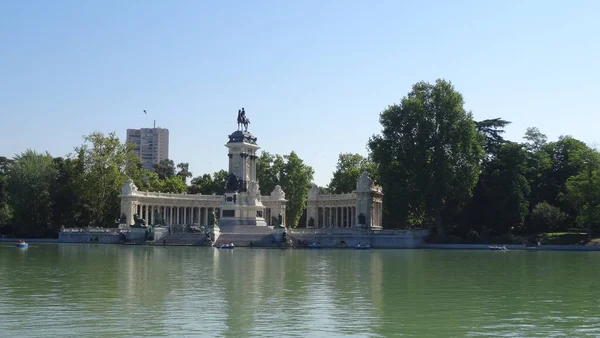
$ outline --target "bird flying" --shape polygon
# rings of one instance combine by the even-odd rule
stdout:
[[[147,114],[147,111],[145,110],[142,111],[146,114]]]

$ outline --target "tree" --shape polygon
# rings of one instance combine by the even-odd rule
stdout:
[[[80,164],[77,159],[73,159],[60,157],[52,159],[57,169],[56,179],[52,183],[51,195],[52,205],[52,224],[56,227],[63,225],[71,225],[80,224],[81,218],[81,210],[82,208],[75,184],[77,182],[80,172],[78,168]]]
[[[146,172],[145,175],[146,176],[145,183],[148,191],[168,193],[182,193],[186,192],[188,188],[182,179],[178,176],[173,176],[163,179],[159,179],[158,174],[151,172]]]
[[[154,172],[157,174],[159,179],[162,180],[175,176],[176,170],[176,169],[175,165],[173,161],[169,159],[164,159],[159,162],[159,163],[154,165]]]
[[[530,191],[529,184],[526,178],[527,166],[527,154],[520,144],[511,142],[502,146],[499,150],[497,156],[486,170],[485,174],[487,207],[485,209],[485,225],[497,235],[507,234],[511,234],[513,230],[519,230],[523,225],[525,218],[529,211],[528,209],[529,205],[528,197]]]
[[[528,127],[523,138],[528,141],[525,144],[526,149],[531,152],[538,152],[547,142],[547,137],[545,134],[541,133],[539,129],[535,127]]]
[[[567,190],[567,180],[571,177],[578,176],[586,170],[590,172],[589,166],[598,161],[598,154],[584,143],[569,136],[561,136],[557,141],[544,144],[540,147],[536,157],[540,171],[535,175],[536,197],[535,204],[544,201],[559,208],[568,215],[568,220],[564,223],[565,229],[575,224],[577,218],[578,210],[572,199],[566,198]]]
[[[9,204],[9,199],[7,183],[7,178],[10,166],[13,162],[12,160],[2,156],[0,156],[0,225],[6,225],[12,217],[12,211]]]
[[[387,197],[384,201],[388,224],[425,223],[434,222],[439,235],[444,235],[443,214],[453,210],[445,210],[447,205],[460,205],[469,197],[478,177],[483,153],[480,137],[476,130],[470,113],[466,112],[463,106],[464,102],[462,96],[450,83],[443,80],[437,80],[435,85],[423,82],[415,84],[411,92],[397,105],[390,106],[380,114],[380,122],[383,128],[382,133],[371,138],[368,145],[371,151],[374,162],[378,164],[382,185]]]
[[[296,227],[298,224],[306,205],[306,200],[311,181],[313,180],[314,171],[311,167],[306,165],[297,155],[293,150],[290,154],[285,156],[286,163],[283,170],[284,174],[282,177],[281,182],[282,189],[286,192],[286,196],[288,200],[286,208],[286,219],[289,226]]]
[[[307,165],[293,151],[288,155],[283,156],[277,155],[272,155],[264,151],[257,160],[257,178],[259,181],[261,192],[268,194],[274,189],[276,185],[280,185],[285,193],[288,200],[286,208],[286,214],[287,224],[293,227],[297,226],[303,213],[310,184],[313,178],[314,172],[313,168]]]
[[[328,186],[328,190],[332,193],[336,194],[349,193],[355,190],[358,179],[363,172],[367,172],[374,181],[379,181],[377,167],[375,163],[359,154],[343,153],[339,155],[337,166],[332,178]]]
[[[191,184],[188,188],[188,194],[203,194],[208,195],[212,194],[223,195],[225,191],[225,187],[227,182],[228,173],[224,170],[220,170],[220,171],[213,173],[212,176],[210,174],[206,174],[197,177],[192,180]]]
[[[51,224],[51,189],[53,181],[56,180],[57,170],[52,158],[49,153],[38,153],[32,150],[28,150],[14,157],[14,162],[10,167],[7,178],[7,186],[10,197],[10,204],[14,214],[14,220],[17,227],[17,234],[39,236],[43,235],[43,231]]]
[[[129,163],[135,163],[134,155],[131,147],[121,143],[113,131],[106,136],[98,131],[84,137],[84,144],[74,150],[82,166],[82,171],[77,183],[80,195],[84,202],[88,213],[90,222],[96,226],[113,226],[120,213],[120,204],[119,197],[121,188],[127,179],[127,167]]]
[[[504,120],[500,118],[495,118],[475,122],[475,127],[478,133],[484,137],[484,145],[483,147],[488,159],[491,159],[498,151],[500,147],[506,143],[502,135],[505,131],[504,128],[512,122]]]
[[[568,216],[557,207],[551,205],[544,201],[537,204],[533,209],[531,213],[531,222],[533,230],[538,233],[546,232],[551,231],[555,231],[563,227],[563,224]]]
[[[261,152],[261,155],[257,159],[256,169],[257,171],[257,178],[262,193],[269,194],[273,191],[276,185],[281,185],[281,179],[284,174],[285,160],[283,156],[279,155],[273,155],[267,152]]]
[[[181,163],[177,164],[177,166],[178,170],[179,169],[175,175],[183,179],[184,184],[188,178],[192,177],[192,173],[189,170],[189,164],[187,163]]]
[[[577,161],[581,165],[583,170],[577,175],[569,177],[566,182],[566,193],[563,199],[570,202],[573,207],[577,210],[576,221],[577,225],[587,230],[588,238],[591,239],[592,234],[592,230],[600,229],[600,156],[597,151],[588,148],[588,151],[579,154]]]

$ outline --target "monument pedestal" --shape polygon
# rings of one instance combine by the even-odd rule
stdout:
[[[225,201],[221,208],[221,215],[219,221],[219,227],[242,226],[266,226],[267,224],[263,215],[264,207],[259,200],[245,192],[225,192]]]

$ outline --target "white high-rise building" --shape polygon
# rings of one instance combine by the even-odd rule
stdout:
[[[169,130],[164,128],[142,128],[140,129],[127,129],[126,143],[135,145],[134,153],[141,158],[143,168],[154,172],[153,166],[169,156]]]

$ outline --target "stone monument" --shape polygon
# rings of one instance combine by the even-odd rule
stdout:
[[[263,213],[264,207],[261,201],[259,185],[256,179],[256,169],[257,151],[260,149],[256,143],[257,138],[247,131],[249,121],[243,108],[238,113],[238,130],[229,135],[229,141],[225,146],[229,149],[228,153],[229,161],[229,175],[224,200],[220,209],[221,211],[219,222],[219,227],[224,228],[231,226],[267,226]],[[246,129],[241,130],[242,124]]]

